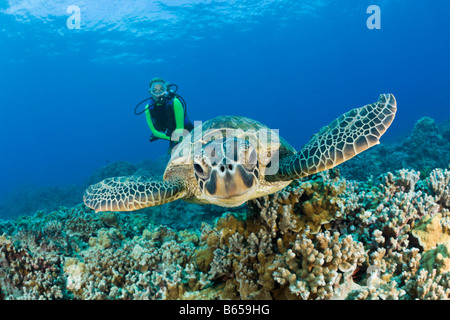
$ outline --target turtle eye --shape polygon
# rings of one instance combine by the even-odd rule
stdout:
[[[196,175],[201,178],[206,178],[208,175],[209,169],[208,171],[206,167],[201,164],[197,162],[194,162],[193,168]]]
[[[196,172],[197,173],[201,175],[203,175],[204,172],[201,166],[202,165],[200,165],[196,163],[194,165],[194,169]]]

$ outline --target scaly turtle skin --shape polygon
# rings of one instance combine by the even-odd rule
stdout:
[[[322,129],[297,153],[293,147],[266,126],[254,120],[243,117],[229,116],[222,116],[212,119],[197,127],[173,150],[171,158],[166,168],[162,181],[154,180],[141,176],[116,177],[106,179],[89,187],[84,194],[84,203],[96,211],[131,211],[147,207],[159,205],[179,199],[194,203],[211,204],[227,207],[238,206],[249,200],[273,193],[282,189],[293,180],[308,176],[331,168],[378,144],[381,137],[393,121],[396,111],[396,100],[392,94],[382,94],[377,102],[347,112]]]

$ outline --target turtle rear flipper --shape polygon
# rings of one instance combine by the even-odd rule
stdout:
[[[309,142],[296,154],[289,156],[284,159],[280,159],[278,173],[270,176],[266,176],[267,181],[284,181],[297,179],[332,168],[379,143],[380,138],[391,124],[394,118],[397,109],[396,104],[396,100],[392,94],[381,94],[377,102],[362,107],[354,109],[344,114],[335,120],[329,125],[321,129],[317,134],[313,135]]]
[[[182,198],[186,193],[184,186],[181,180],[170,180],[164,181],[152,180],[146,177],[140,176],[124,176],[120,177],[108,178],[87,188],[83,196],[85,205],[93,209],[97,212],[104,211],[131,211],[153,206],[159,205],[173,201]]]

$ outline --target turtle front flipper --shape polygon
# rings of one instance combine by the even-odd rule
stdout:
[[[297,153],[279,161],[279,171],[274,175],[265,177],[270,181],[284,181],[297,179],[332,168],[379,143],[380,138],[391,124],[394,118],[397,109],[396,104],[396,100],[392,94],[381,94],[377,102],[362,107],[354,109],[342,115],[327,126],[322,128],[318,133],[311,137],[310,141]]]
[[[97,212],[104,211],[132,211],[144,208],[164,204],[182,198],[186,193],[184,185],[181,180],[170,180],[164,181],[152,180],[146,177],[140,176],[125,176],[121,177],[108,178],[87,188],[83,196],[85,205],[93,209]]]

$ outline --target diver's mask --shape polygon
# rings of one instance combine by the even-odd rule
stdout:
[[[149,90],[150,94],[158,98],[162,98],[167,91],[167,87],[165,83],[161,82],[153,82]]]

